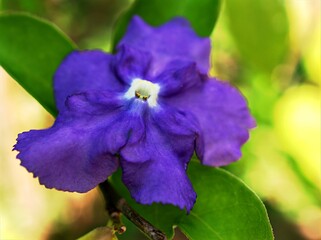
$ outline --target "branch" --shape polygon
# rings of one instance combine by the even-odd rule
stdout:
[[[107,180],[99,185],[101,192],[102,192],[106,202],[106,209],[111,217],[111,218],[114,223],[115,230],[119,232],[119,233],[123,233],[127,228],[121,224],[120,219],[120,212],[128,219],[132,222],[146,235],[153,240],[167,240],[166,236],[163,232],[159,230],[146,220],[142,217],[134,210],[128,204],[125,199],[118,195],[118,194]]]

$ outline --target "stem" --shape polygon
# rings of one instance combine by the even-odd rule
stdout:
[[[153,240],[167,240],[166,235],[161,231],[155,227],[141,216],[137,212],[131,208],[124,198],[121,197],[110,184],[107,180],[99,185],[101,192],[102,192],[106,202],[106,209],[111,217],[113,222],[114,222],[115,230],[119,232],[119,227],[119,226],[123,226],[120,229],[121,230],[127,229],[120,223],[120,213],[124,214],[124,216],[132,222],[146,235]]]

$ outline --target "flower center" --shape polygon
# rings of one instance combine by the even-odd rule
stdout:
[[[157,100],[160,87],[158,84],[150,82],[150,81],[138,78],[134,78],[132,82],[130,87],[126,93],[124,94],[125,98],[130,99],[134,97],[137,99],[144,101],[148,103],[150,107],[154,107],[157,106]]]

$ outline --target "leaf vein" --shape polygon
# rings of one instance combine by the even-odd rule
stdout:
[[[195,213],[191,212],[190,215],[193,216],[203,224],[216,235],[218,239],[223,240],[223,239],[212,227],[201,218],[197,215]]]

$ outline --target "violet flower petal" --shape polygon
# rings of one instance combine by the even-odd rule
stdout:
[[[161,86],[161,90],[159,94],[160,97],[167,97],[176,94],[178,94],[183,91],[192,87],[202,84],[202,78],[200,73],[197,68],[196,63],[192,62],[173,61],[173,62],[168,63],[163,72],[158,76],[153,81],[157,83]]]
[[[175,107],[192,112],[198,120],[202,131],[202,135],[204,139],[204,155],[201,156],[203,165],[218,166],[226,165],[241,158],[241,147],[247,140],[249,136],[249,129],[255,127],[255,122],[249,112],[246,101],[242,95],[233,87],[226,83],[213,79],[206,79],[203,85],[190,89],[180,94],[163,100]]]
[[[141,51],[131,47],[125,45],[121,45],[123,46],[118,47],[118,51],[115,56],[115,60],[114,62],[116,73],[123,82],[130,85],[133,79],[138,78],[147,79],[149,78],[148,73],[151,61],[151,55],[147,52]]]
[[[184,166],[178,158],[164,153],[146,162],[132,163],[121,159],[121,164],[123,171],[123,181],[129,190],[133,198],[138,202],[142,204],[151,204],[156,202],[166,204],[172,204],[181,208],[182,209],[186,208],[188,212],[191,210],[196,200],[196,194],[186,173]]]
[[[133,198],[138,202],[144,204],[149,204],[157,202],[176,205],[182,209],[185,208],[190,211],[196,199],[196,195],[187,176],[186,171],[187,165],[193,154],[195,145],[199,137],[199,129],[197,120],[193,116],[178,110],[173,109],[169,106],[165,106],[158,110],[152,111],[151,109],[149,118],[145,119],[146,127],[145,135],[139,142],[126,144],[120,153],[123,172],[123,181],[128,188]]]
[[[54,91],[57,108],[60,112],[64,108],[64,104],[67,97],[74,94],[92,90],[100,90],[120,92],[124,90],[124,86],[122,82],[117,79],[112,68],[114,56],[110,55],[98,50],[94,50],[92,51],[75,51],[66,57],[57,70],[54,77]]]
[[[170,62],[174,60],[184,60],[190,62],[196,62],[199,70],[203,73],[207,73],[209,69],[210,43],[210,38],[201,38],[196,34],[186,19],[179,17],[173,19],[165,24],[158,27],[152,27],[147,24],[139,17],[135,16],[131,21],[128,27],[126,34],[120,42],[119,45],[126,45],[144,51],[148,50],[153,55],[153,61],[150,72],[153,77],[160,74],[165,66]]]
[[[167,106],[157,110],[147,113],[144,120],[145,127],[144,128],[144,135],[137,141],[128,142],[120,151],[122,158],[129,162],[144,162],[156,157],[163,153],[170,152],[170,155],[178,156],[182,163],[187,164],[191,158],[194,152],[194,147],[197,142],[201,144],[202,140],[200,137],[200,128],[197,119],[191,114]]]
[[[33,130],[19,134],[17,141],[14,149],[20,152],[16,157],[21,160],[21,165],[34,174],[34,177],[39,177],[39,182],[49,188],[55,188],[59,190],[67,191],[86,192],[95,187],[102,182],[116,170],[118,166],[118,159],[107,153],[97,153],[92,145],[93,137],[92,133],[85,133],[80,129],[76,129],[64,126],[55,126],[46,130]]]
[[[114,155],[119,153],[120,149],[128,143],[135,143],[143,137],[145,130],[144,120],[140,111],[145,111],[144,106],[139,109],[136,107],[136,112],[132,110],[132,101],[125,101],[121,96],[111,92],[94,91],[84,93],[71,96],[66,102],[66,111],[61,114],[60,115],[64,122],[74,121],[77,127],[82,127],[78,124],[84,124],[83,129],[90,128],[88,129],[94,133],[95,150],[101,152],[107,152]]]

